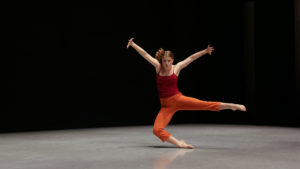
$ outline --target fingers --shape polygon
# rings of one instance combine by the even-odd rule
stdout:
[[[128,42],[127,47],[128,49],[130,45],[130,42]]]
[[[133,43],[132,42],[134,38],[130,38],[132,39],[129,39],[129,43]]]
[[[211,48],[210,43],[207,48],[208,50],[209,55],[212,55],[213,50],[214,52],[214,47],[212,47]]]
[[[127,47],[128,49],[131,44],[134,38],[132,38],[128,40],[128,41]]]

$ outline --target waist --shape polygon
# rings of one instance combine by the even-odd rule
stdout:
[[[175,92],[174,92],[166,94],[159,93],[160,100],[164,100],[169,99],[175,97],[177,96],[175,95],[182,95],[182,93],[178,90]]]
[[[161,107],[169,107],[170,106],[170,102],[171,103],[177,102],[176,101],[180,96],[182,96],[182,93],[180,92],[178,93],[173,95],[169,97],[164,98],[160,98],[160,101]]]

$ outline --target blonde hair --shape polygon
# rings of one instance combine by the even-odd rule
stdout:
[[[163,55],[164,56],[168,56],[172,58],[174,61],[174,56],[172,52],[173,51],[167,50],[163,50],[165,49],[161,48],[156,52],[155,57],[161,64],[162,62]]]

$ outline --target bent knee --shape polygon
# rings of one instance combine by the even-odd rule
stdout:
[[[154,128],[153,130],[153,134],[159,137],[160,136],[163,134],[164,129],[162,128]]]

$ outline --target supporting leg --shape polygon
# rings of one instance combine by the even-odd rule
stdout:
[[[184,140],[177,140],[175,137],[171,136],[171,134],[164,129],[168,124],[176,111],[175,109],[162,108],[158,114],[155,121],[153,129],[153,133],[158,137],[164,142],[166,141],[180,148],[186,148],[190,149],[194,148],[193,146],[185,143]]]
[[[165,128],[169,123],[171,119],[176,111],[173,109],[165,108],[161,108],[161,109],[156,118],[154,123],[153,130],[154,135],[155,135],[162,140],[161,141],[165,142],[171,135],[170,133],[165,130]]]

